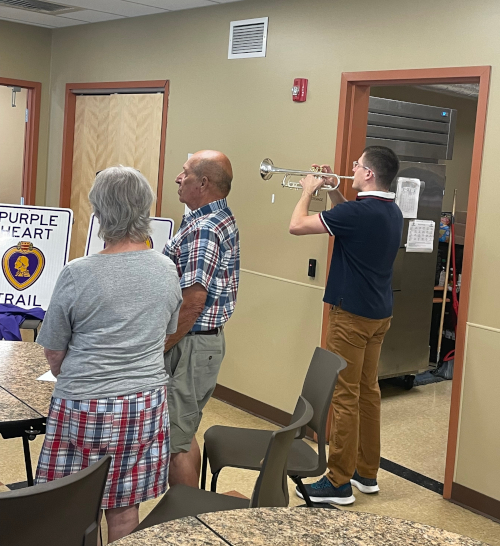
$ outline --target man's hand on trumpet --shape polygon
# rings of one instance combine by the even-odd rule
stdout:
[[[346,201],[345,197],[341,193],[338,189],[327,191],[333,206]],[[319,173],[334,173],[330,165],[326,164],[320,165],[316,164],[312,164],[311,168]],[[324,184],[329,184],[329,178],[322,178]]]
[[[309,175],[299,181],[305,193],[311,196],[326,183],[325,179],[316,175],[313,173]]]
[[[313,172],[300,180],[300,184],[303,188],[303,192],[292,214],[289,229],[290,233],[295,235],[316,234],[326,233],[327,231],[325,226],[321,220],[319,214],[309,215],[308,210],[313,194],[325,184],[331,184],[331,177],[322,177],[320,173],[332,173],[331,167],[325,164],[321,165],[313,164],[312,169],[318,172]],[[329,193],[333,206],[346,200],[338,190],[330,190]]]
[[[313,173],[300,180],[300,183],[304,190],[308,192],[311,196],[316,191],[326,184],[327,185],[331,183],[331,179],[325,177],[321,177],[319,173],[334,173],[331,169],[330,165],[324,165],[312,164],[311,171],[317,171]]]

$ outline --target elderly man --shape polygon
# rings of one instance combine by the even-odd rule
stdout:
[[[218,374],[225,351],[223,325],[231,316],[235,307],[239,276],[240,250],[238,229],[233,215],[226,202],[226,198],[231,188],[232,168],[229,159],[221,152],[206,150],[195,153],[186,163],[177,178],[179,200],[192,210],[183,219],[177,234],[166,245],[163,253],[172,259],[177,268],[183,295],[183,301],[180,311],[177,332],[169,337],[165,345],[165,367],[171,378],[168,390],[168,400],[171,430],[171,459],[169,481],[171,486],[180,483],[198,488],[201,461],[200,450],[194,435],[200,423],[203,409],[215,389]]]
[[[356,201],[348,201],[337,191],[330,192],[333,208],[320,214],[308,216],[308,209],[313,193],[325,182],[309,174],[302,182],[303,193],[292,215],[289,231],[294,235],[327,234],[336,237],[324,301],[331,305],[327,336],[327,349],[342,356],[347,361],[347,367],[340,372],[333,398],[333,417],[329,446],[328,474],[319,481],[305,486],[312,501],[345,505],[355,502],[351,484],[364,493],[376,493],[379,489],[376,479],[380,461],[380,392],[378,384],[378,364],[384,337],[390,327],[393,300],[391,287],[393,266],[401,242],[403,218],[390,187],[399,169],[399,160],[391,149],[379,145],[365,148],[361,157],[353,165],[354,176],[353,189],[359,192]],[[329,165],[322,165],[322,172],[331,172]],[[297,496],[303,496],[297,488]]]

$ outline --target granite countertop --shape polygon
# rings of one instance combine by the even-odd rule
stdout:
[[[0,426],[2,422],[31,420],[43,418],[43,416],[16,398],[11,394],[0,387]]]
[[[297,508],[266,508],[229,511],[216,513],[203,514],[197,517],[228,542],[235,546],[251,545],[284,546],[398,546],[404,544],[423,546],[480,546],[484,543],[450,532],[419,523],[366,513],[325,509]]]
[[[47,417],[54,384],[55,383],[35,380],[50,369],[49,365],[44,355],[43,347],[35,343],[8,341],[1,341],[0,346],[0,387],[13,394],[32,408]]]
[[[216,534],[212,532],[195,518],[191,517],[187,517],[170,522],[158,525],[139,531],[112,543],[115,546],[134,546],[145,545],[152,546],[168,544],[181,546],[224,546],[225,544]]]

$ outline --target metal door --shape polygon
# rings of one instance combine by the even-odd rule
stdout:
[[[401,246],[394,267],[393,283],[394,305],[391,327],[384,340],[379,366],[379,378],[410,374],[427,369],[429,362],[429,337],[432,312],[440,218],[445,181],[445,165],[411,162],[402,162],[398,177],[418,178],[422,181],[418,211],[418,219],[435,221],[434,249],[432,253],[407,253],[404,246],[407,238],[409,219],[405,219]],[[396,191],[397,182],[395,179],[391,191]]]

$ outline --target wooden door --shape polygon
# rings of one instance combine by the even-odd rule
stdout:
[[[120,165],[132,167],[138,170],[148,179],[156,195],[158,186],[163,98],[163,93],[140,94],[82,95],[76,98],[74,145],[70,206],[74,213],[74,222],[69,260],[83,256],[92,208],[87,198],[97,172],[111,166]],[[154,216],[155,208],[154,204],[150,212]]]

